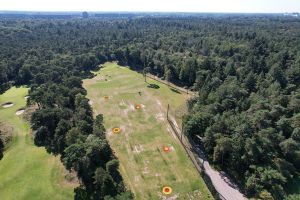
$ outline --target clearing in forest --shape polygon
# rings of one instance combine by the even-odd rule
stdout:
[[[167,198],[174,199],[212,199],[211,195],[204,182],[196,170],[168,124],[166,117],[166,108],[168,103],[174,108],[185,103],[187,96],[177,91],[175,92],[165,85],[150,79],[145,84],[143,75],[131,70],[126,67],[121,67],[114,63],[107,63],[97,72],[95,72],[96,76],[92,79],[84,80],[84,86],[88,92],[88,97],[93,108],[95,115],[102,113],[104,116],[104,124],[107,130],[107,137],[111,146],[120,162],[120,170],[126,184],[131,189],[134,194],[136,199],[163,199]],[[151,83],[153,87],[148,87]]]
[[[24,113],[21,113],[22,108],[24,108],[26,104],[26,100],[25,98],[28,92],[28,88],[15,88],[15,86],[0,96],[0,105],[3,105],[8,102],[12,102],[14,104],[9,107],[0,107],[0,123],[12,127],[13,131],[13,141],[9,144],[8,149],[4,152],[4,156],[0,162],[0,198],[4,200],[25,200],[29,199],[32,200],[51,199],[60,200],[73,199],[74,195],[73,188],[78,185],[66,181],[64,177],[67,172],[57,156],[55,157],[47,153],[45,149],[34,145],[30,133],[30,126],[22,117]]]

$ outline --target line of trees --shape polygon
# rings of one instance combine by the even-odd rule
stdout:
[[[4,144],[1,138],[0,136],[0,159],[0,161],[3,157],[4,145]],[[1,132],[0,130],[0,135],[1,137]]]
[[[190,113],[185,119],[185,132],[192,140],[203,145],[209,159],[215,166],[228,172],[240,185],[249,197],[256,197],[264,199],[284,199],[289,192],[289,184],[299,177],[300,167],[300,113],[299,83],[300,79],[300,18],[266,15],[208,15],[180,16],[162,16],[129,18],[123,17],[88,19],[19,19],[9,18],[0,20],[0,92],[4,91],[12,84],[18,85],[25,84],[30,86],[31,101],[38,103],[39,109],[32,115],[32,126],[35,131],[35,144],[46,147],[49,152],[62,155],[62,160],[68,169],[76,169],[83,185],[77,191],[78,196],[83,197],[90,193],[102,199],[107,193],[117,199],[118,194],[127,196],[120,177],[116,174],[117,162],[106,142],[102,125],[102,116],[92,119],[92,112],[85,97],[86,92],[81,85],[81,80],[91,76],[89,71],[105,61],[117,60],[120,64],[127,65],[136,70],[147,69],[153,74],[179,85],[188,87],[198,92],[199,96],[189,102]],[[197,136],[203,138],[200,142]]]

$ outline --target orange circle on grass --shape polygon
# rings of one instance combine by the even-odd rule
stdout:
[[[141,105],[137,105],[139,104],[135,105],[135,109],[139,110],[140,108],[141,110]]]
[[[164,152],[170,152],[170,147],[166,146],[164,146],[163,149]]]
[[[168,195],[172,193],[172,188],[168,186],[165,187],[164,186],[162,191],[163,193]]]
[[[115,133],[116,134],[121,132],[121,129],[117,127],[112,129],[113,133]]]
[[[104,99],[107,100],[109,99],[109,96],[104,96]]]

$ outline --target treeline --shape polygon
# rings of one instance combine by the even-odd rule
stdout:
[[[34,141],[36,145],[45,147],[48,152],[61,155],[61,160],[68,170],[75,170],[82,186],[75,189],[75,199],[102,199],[111,200],[115,199],[122,200],[132,199],[132,195],[124,186],[121,176],[118,171],[119,163],[117,159],[114,155],[105,137],[105,129],[103,125],[103,117],[100,113],[94,121],[91,108],[85,96],[86,92],[81,86],[81,81],[79,77],[71,76],[62,80],[62,82],[53,82],[50,80],[37,86],[33,86],[29,93],[30,99],[29,103],[36,103],[39,108],[33,114],[31,120],[32,127],[34,131]]]
[[[78,195],[96,194],[100,191],[106,191],[105,187],[98,185],[100,181],[114,185],[108,193],[114,196],[124,190],[121,181],[110,171],[111,167],[116,170],[115,159],[105,140],[101,115],[94,121],[91,115],[91,110],[85,98],[86,91],[81,87],[81,79],[91,76],[89,72],[99,64],[106,61],[115,60],[136,70],[147,70],[164,79],[199,92],[199,96],[189,102],[190,113],[184,120],[185,133],[196,142],[202,144],[211,162],[229,173],[240,185],[249,197],[258,197],[264,199],[284,199],[289,191],[289,185],[299,175],[300,169],[299,113],[300,107],[299,85],[300,79],[300,18],[265,15],[223,15],[219,16],[209,15],[179,17],[174,15],[166,17],[112,18],[84,19],[0,19],[0,91],[4,91],[11,85],[29,84],[31,100],[39,105],[39,109],[33,114],[32,121],[36,144],[45,146],[49,152],[62,155],[62,160],[69,169],[76,169],[84,187],[77,189]]]
[[[0,122],[0,161],[3,157],[3,155],[6,145],[11,142],[13,136],[12,135],[12,128],[10,126]]]
[[[36,67],[37,73],[33,75],[31,68],[27,72],[31,73],[26,79],[26,72],[21,79],[17,79],[17,83],[24,84],[29,80],[31,88],[29,94],[29,104],[37,104],[38,108],[32,115],[31,119],[31,123],[34,134],[34,143],[39,146],[44,146],[49,153],[60,154],[62,162],[68,170],[75,170],[80,181],[80,186],[75,189],[75,199],[117,199],[119,200],[132,199],[132,194],[126,190],[121,176],[118,170],[119,164],[117,159],[114,155],[105,137],[105,129],[103,125],[103,115],[98,115],[94,120],[92,110],[85,96],[87,92],[82,87],[82,78],[91,77],[90,70],[95,69],[100,64],[100,60],[93,56],[84,57],[80,56],[59,58],[50,60],[40,67]],[[28,66],[37,66],[37,64],[32,64]]]
[[[210,160],[216,165],[230,174],[243,188],[246,194],[264,199],[282,199],[286,197],[285,189],[289,190],[289,184],[299,177],[300,167],[300,112],[300,95],[299,91],[300,79],[300,66],[299,47],[287,41],[292,39],[290,35],[285,38],[281,38],[281,42],[262,38],[254,39],[249,45],[248,51],[242,57],[246,59],[241,61],[235,59],[234,55],[225,62],[216,60],[216,58],[207,58],[206,62],[210,63],[211,68],[198,69],[195,87],[199,93],[198,97],[189,102],[190,113],[185,120],[185,132],[190,138],[198,143],[202,144]],[[282,44],[280,49],[271,48],[278,43]],[[200,141],[197,136],[202,137]]]
[[[1,138],[0,136],[0,161],[3,157],[4,145],[4,143]],[[0,131],[0,135],[1,137],[1,133]]]
[[[33,35],[29,32],[23,35],[16,24],[13,25],[17,27],[1,28],[2,33],[6,31],[5,39],[1,38],[1,44],[10,39],[10,45],[1,45],[1,81],[2,92],[6,90],[10,85],[26,85],[30,86],[29,97],[28,104],[35,104],[39,107],[32,115],[31,122],[34,138],[34,143],[38,146],[44,146],[48,152],[57,155],[61,155],[61,160],[67,169],[76,172],[80,183],[79,187],[75,188],[75,199],[82,200],[90,199],[109,200],[124,200],[133,199],[132,193],[125,187],[121,176],[118,169],[119,163],[105,138],[105,129],[103,125],[103,115],[98,115],[94,120],[92,110],[85,96],[86,92],[82,85],[82,79],[92,77],[90,70],[96,69],[103,60],[93,52],[89,53],[81,52],[72,52],[65,54],[56,48],[55,44],[51,44],[50,39],[46,37],[46,30],[44,39],[35,40]],[[16,33],[21,35],[10,37],[9,35]],[[0,147],[2,156],[3,146],[1,142]],[[44,41],[46,45],[44,48],[40,46]],[[35,25],[36,21],[30,21]],[[19,21],[15,21],[12,23],[19,23]],[[4,23],[10,23],[8,20]]]

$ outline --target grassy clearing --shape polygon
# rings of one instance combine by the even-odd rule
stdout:
[[[91,101],[95,114],[103,113],[105,117],[105,126],[107,130],[107,136],[111,146],[120,161],[120,170],[128,187],[134,192],[136,199],[163,199],[162,188],[165,186],[170,186],[174,192],[166,197],[179,197],[176,199],[212,199],[211,195],[202,179],[198,174],[196,170],[170,129],[166,120],[166,108],[168,103],[173,107],[177,107],[183,104],[186,100],[187,96],[173,91],[167,86],[155,81],[148,79],[149,84],[153,84],[158,85],[159,89],[149,88],[142,75],[127,68],[121,67],[114,63],[106,63],[103,69],[94,73],[98,75],[92,79],[84,80],[84,86],[88,92],[88,97]],[[122,131],[118,134],[114,134],[111,130],[115,127],[120,127]],[[164,144],[172,148],[171,152],[167,153],[163,151]],[[136,110],[135,105],[140,105],[142,109]],[[108,101],[103,97],[109,96]]]
[[[66,172],[58,157],[53,156],[48,154],[44,148],[39,148],[34,145],[30,135],[30,129],[29,124],[22,119],[22,115],[18,116],[15,114],[18,109],[22,108],[26,105],[26,101],[24,98],[28,92],[28,88],[12,88],[0,96],[0,105],[6,102],[13,102],[14,106],[7,108],[0,108],[0,121],[13,127],[14,131],[13,130],[14,137],[8,148],[4,153],[4,157],[0,162],[0,198],[4,200],[38,199],[36,200],[47,199],[53,199],[58,200],[69,199],[73,199],[73,189],[76,185],[65,182],[64,176]]]

